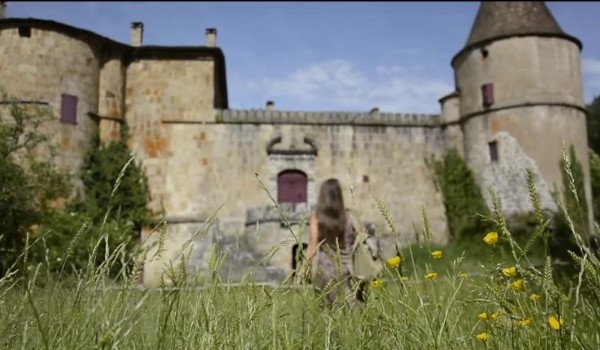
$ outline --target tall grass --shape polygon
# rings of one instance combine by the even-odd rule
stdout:
[[[291,283],[289,279],[271,286],[258,285],[249,278],[239,285],[221,284],[217,278],[203,282],[188,273],[185,256],[168,270],[168,282],[155,289],[141,289],[138,283],[143,260],[160,258],[166,230],[160,230],[159,248],[149,257],[150,247],[142,245],[132,259],[132,268],[121,271],[119,283],[109,275],[110,265],[126,256],[122,247],[108,253],[102,265],[96,267],[94,251],[85,270],[79,273],[74,284],[66,285],[59,278],[50,283],[37,283],[47,270],[43,264],[27,265],[28,249],[41,241],[29,242],[18,264],[0,280],[0,347],[9,349],[377,349],[600,349],[600,265],[597,253],[589,250],[578,232],[572,232],[581,251],[570,253],[579,270],[567,284],[559,283],[547,249],[549,220],[542,215],[532,175],[528,173],[530,197],[535,209],[537,226],[524,246],[518,243],[507,228],[494,192],[490,189],[495,208],[493,220],[497,227],[498,240],[482,240],[489,232],[480,232],[478,259],[470,262],[469,251],[449,261],[448,249],[434,256],[426,213],[423,209],[424,228],[422,243],[405,249],[400,267],[387,268],[381,284],[368,288],[367,301],[354,309],[342,303],[330,309],[323,306],[323,296],[315,292],[310,285]],[[543,265],[531,263],[526,253],[535,248],[544,250]],[[210,258],[210,270],[216,274],[223,259],[216,247]],[[398,232],[384,203],[378,200],[378,205],[392,232]],[[212,223],[212,218],[196,235],[206,235]],[[64,264],[68,264],[70,251],[67,247]],[[97,242],[106,245],[106,236]],[[293,240],[298,236],[290,229]]]

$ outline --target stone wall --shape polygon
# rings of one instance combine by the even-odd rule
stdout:
[[[354,211],[358,226],[373,222],[381,235],[389,236],[391,232],[377,206],[375,199],[379,197],[389,210],[401,236],[397,241],[402,244],[412,243],[415,239],[413,227],[423,228],[422,207],[426,209],[435,244],[446,244],[448,239],[445,211],[441,194],[435,188],[432,173],[424,160],[431,155],[440,155],[444,147],[444,136],[437,126],[440,122],[438,116],[420,115],[370,115],[347,113],[316,113],[256,110],[219,110],[214,113],[215,122],[199,121],[175,122],[167,120],[162,123],[162,133],[168,139],[162,152],[166,155],[166,188],[161,198],[168,217],[182,221],[210,217],[218,210],[219,227],[218,236],[222,242],[236,241],[231,237],[238,236],[249,242],[244,248],[237,248],[230,251],[262,257],[273,246],[281,246],[281,253],[275,254],[269,266],[274,269],[269,273],[262,270],[262,276],[286,274],[290,272],[291,261],[292,235],[279,219],[259,220],[257,229],[255,212],[274,205],[272,198],[277,201],[276,179],[279,172],[285,168],[295,168],[310,176],[307,208],[291,208],[309,215],[309,210],[316,202],[317,192],[322,182],[331,177],[338,178],[342,184],[346,205]],[[278,215],[268,210],[263,219]],[[251,239],[258,229],[262,238]],[[164,260],[174,259],[174,255],[166,254]],[[149,112],[147,118],[154,121],[153,117]]]
[[[587,153],[587,144],[585,128],[585,115],[580,111],[569,107],[553,106],[537,106],[502,110],[472,118],[465,126],[465,146],[466,159],[471,168],[476,170],[475,175],[487,197],[487,187],[492,186],[502,200],[503,211],[508,215],[533,209],[527,192],[526,169],[531,169],[534,173],[542,208],[553,210],[558,209],[550,193],[555,191],[562,195],[563,188],[561,171],[559,162],[562,158],[562,146],[564,141],[567,151],[571,143],[575,146],[577,158],[581,162],[586,179],[586,196],[590,208],[591,190],[589,186],[589,163]],[[498,146],[498,161],[493,163],[490,157],[489,142],[496,141]]]
[[[189,128],[184,124],[176,124],[182,122],[196,122],[215,116],[212,112],[213,91],[213,62],[208,60],[185,61],[181,60],[139,60],[130,64],[127,69],[126,80],[126,116],[130,129],[130,145],[134,153],[142,163],[147,175],[152,193],[151,209],[158,213],[164,208],[167,212],[177,216],[190,214],[182,205],[178,197],[197,192],[196,185],[177,175],[186,172],[187,167],[194,166],[200,162],[201,156],[194,159],[193,164],[188,164],[185,153],[197,150],[194,144],[183,143],[171,144],[180,140],[193,143],[195,134],[190,138]]]
[[[112,57],[107,59],[101,68],[99,82],[99,99],[98,113],[100,133],[100,139],[102,143],[116,140],[119,137],[120,123],[122,119],[124,98],[123,94],[125,86],[125,68],[120,57]]]
[[[98,102],[98,88],[99,62],[96,49],[85,41],[61,33],[29,26],[31,36],[20,36],[17,26],[0,28],[0,83],[9,95],[24,101],[36,101],[48,103],[57,122],[48,125],[46,130],[52,137],[52,142],[58,146],[61,164],[73,173],[78,172],[92,135],[98,124],[87,114],[97,112]],[[61,113],[61,97],[62,93],[77,96],[77,125],[65,124],[59,121]]]
[[[583,86],[581,76],[581,64],[579,48],[575,43],[561,38],[547,38],[531,36],[497,41],[485,46],[489,56],[484,59],[479,49],[464,52],[455,62],[455,66],[457,86],[460,92],[460,113],[462,117],[487,110],[482,106],[481,85],[488,83],[494,83],[494,100],[493,109],[524,104],[549,103],[557,104],[561,103],[583,107]]]

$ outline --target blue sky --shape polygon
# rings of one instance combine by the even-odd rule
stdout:
[[[8,2],[8,17],[33,17],[53,20],[90,30],[118,41],[130,43],[130,22],[139,21],[144,22],[144,44],[172,46],[183,45],[201,46],[205,44],[205,28],[217,27],[217,45],[225,52],[230,108],[263,108],[267,100],[273,100],[279,110],[307,110],[368,111],[377,105],[382,111],[416,113],[439,113],[438,98],[453,91],[454,83],[450,60],[466,42],[480,2],[282,2],[278,3],[256,2],[252,3],[230,2],[44,2]],[[579,38],[583,44],[583,74],[586,103],[600,93],[600,41],[597,34],[600,30],[600,2],[546,2],[564,31]]]

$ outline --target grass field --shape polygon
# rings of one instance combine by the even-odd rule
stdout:
[[[589,349],[600,349],[600,265],[597,252],[589,251],[577,233],[573,235],[581,251],[573,258],[575,269],[563,270],[553,264],[547,253],[547,220],[542,215],[531,188],[538,225],[524,243],[518,244],[507,229],[497,207],[494,218],[498,227],[497,233],[483,232],[470,243],[440,248],[425,244],[404,248],[399,266],[388,267],[379,282],[368,286],[366,302],[353,307],[342,302],[330,309],[323,306],[322,297],[308,284],[283,283],[270,286],[260,286],[248,282],[233,286],[210,282],[198,282],[188,276],[184,265],[170,276],[173,284],[153,289],[143,289],[138,286],[140,267],[138,263],[116,283],[108,274],[111,259],[99,268],[91,264],[80,275],[68,280],[52,275],[44,264],[0,278],[0,348],[7,349]]]

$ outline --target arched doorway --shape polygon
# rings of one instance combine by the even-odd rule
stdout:
[[[297,170],[285,170],[278,174],[277,183],[277,187],[278,203],[307,203],[307,189],[308,177],[304,172]]]

